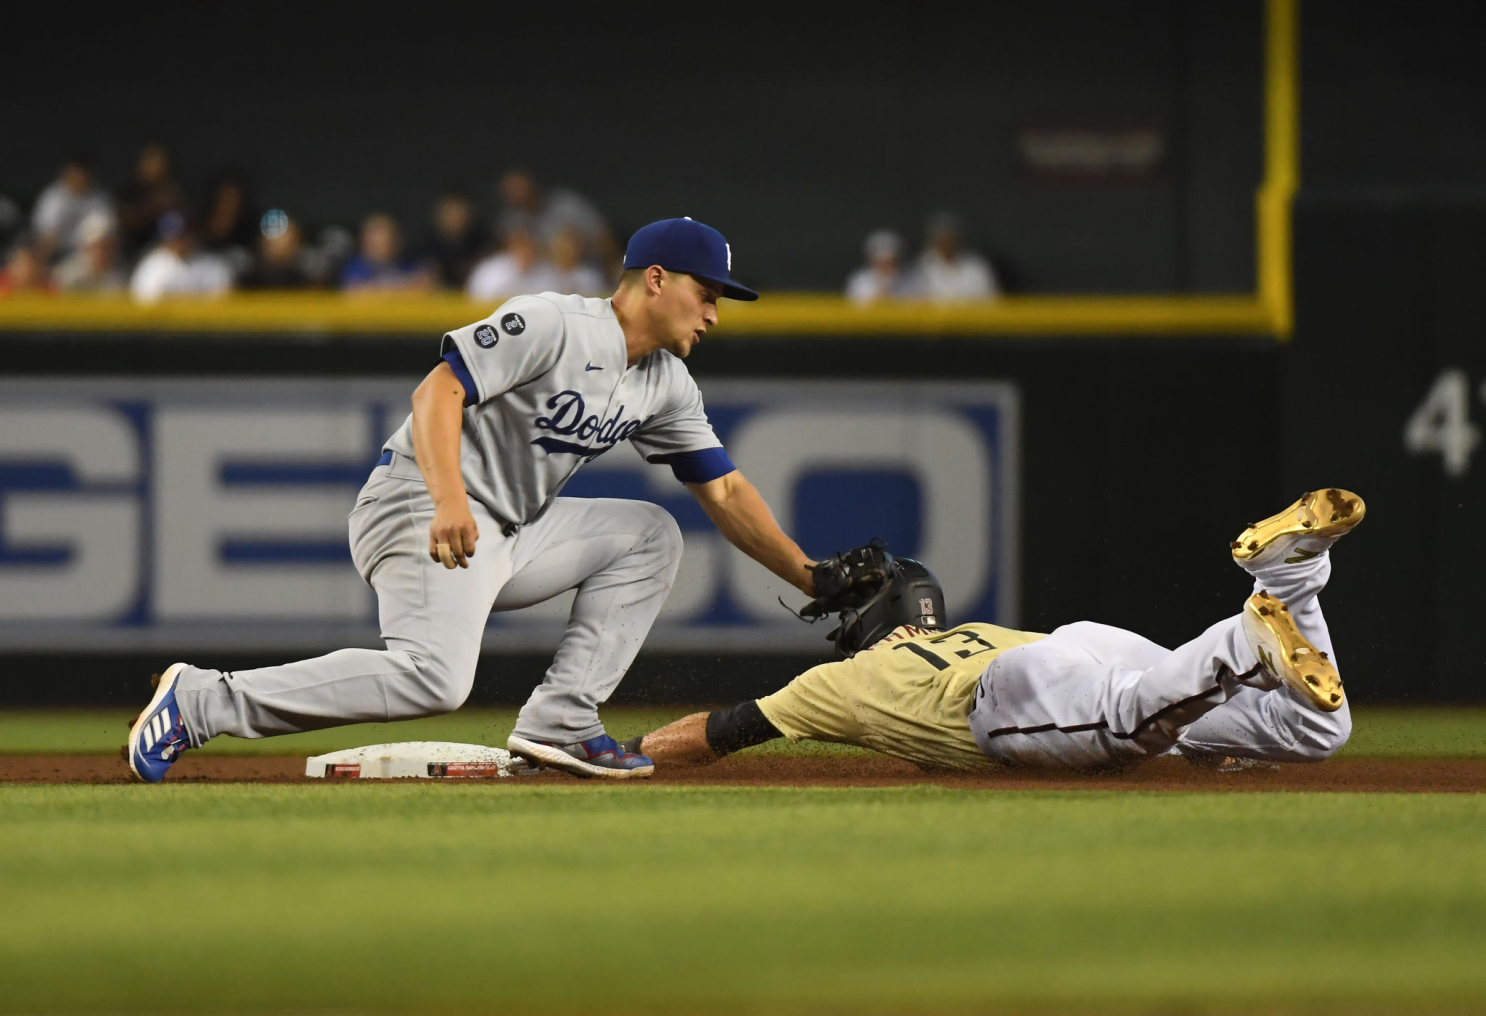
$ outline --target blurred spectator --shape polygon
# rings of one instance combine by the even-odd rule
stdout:
[[[430,238],[426,244],[425,257],[436,269],[440,286],[462,290],[471,271],[487,244],[487,234],[477,220],[473,203],[467,193],[457,188],[449,188],[441,194],[434,205]]]
[[[350,230],[338,225],[331,224],[320,229],[315,240],[304,245],[301,261],[307,276],[313,286],[333,286],[339,278],[339,270],[357,248],[357,238]]]
[[[483,301],[498,300],[513,296],[554,290],[559,280],[550,263],[541,258],[541,250],[533,233],[524,227],[515,227],[509,233],[504,250],[480,262],[471,273],[466,289],[467,295],[473,299]]]
[[[54,272],[55,282],[60,289],[68,291],[116,292],[124,290],[128,284],[128,277],[119,263],[119,254],[116,222],[111,215],[95,211],[87,216],[79,227],[82,243],[81,248],[61,263]]]
[[[506,173],[499,182],[498,188],[503,204],[497,223],[497,234],[508,237],[514,229],[527,229],[543,247],[550,247],[558,232],[565,227],[575,230],[582,241],[582,257],[584,261],[608,270],[619,264],[618,250],[611,232],[602,215],[593,203],[574,191],[563,189],[541,190],[529,172],[517,168]]]
[[[926,248],[919,258],[918,271],[924,293],[929,299],[944,302],[995,298],[998,294],[998,286],[990,265],[983,257],[962,247],[963,230],[957,217],[949,213],[939,213],[929,219],[926,229]]]
[[[257,247],[258,254],[254,267],[242,278],[243,288],[268,289],[300,289],[323,284],[324,273],[317,271],[313,257],[306,251],[300,225],[281,209],[272,209],[262,217]]]
[[[218,295],[232,289],[233,275],[229,262],[217,254],[198,250],[196,234],[181,212],[172,210],[160,216],[158,228],[161,243],[140,261],[131,279],[130,290],[136,300],[149,304],[167,296],[194,295]]]
[[[24,241],[14,247],[0,273],[0,296],[21,292],[46,292],[52,289],[45,261],[38,244],[33,241]]]
[[[254,248],[259,240],[259,217],[246,181],[236,172],[228,171],[217,175],[207,189],[202,226],[202,246],[227,258],[239,276],[251,269]]]
[[[170,211],[185,213],[186,205],[183,191],[175,179],[171,154],[161,143],[149,143],[142,148],[137,157],[133,178],[121,194],[118,206],[121,236],[127,251],[138,252],[156,240],[161,216]]]
[[[403,255],[401,232],[395,220],[385,213],[373,213],[362,225],[360,251],[346,263],[341,274],[342,287],[349,290],[376,290],[391,291],[428,289],[433,281],[431,272]]]
[[[32,222],[38,254],[49,262],[54,256],[66,256],[82,246],[78,228],[89,214],[96,212],[112,216],[112,205],[106,193],[96,185],[92,160],[84,156],[73,156],[65,160],[58,178],[41,193],[33,211]]]
[[[847,282],[846,295],[852,302],[865,304],[884,299],[903,299],[923,296],[922,283],[916,274],[907,272],[902,268],[903,238],[891,229],[874,230],[866,239],[863,250],[868,264],[854,271]]]
[[[550,245],[552,278],[549,287],[553,292],[591,296],[605,295],[611,288],[603,273],[593,266],[582,262],[583,239],[575,229],[564,227],[556,233]]]

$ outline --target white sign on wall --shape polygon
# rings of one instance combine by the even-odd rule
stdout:
[[[386,437],[403,421],[416,380],[129,380],[0,382],[0,649],[280,649],[289,652],[378,644],[374,596],[350,566],[345,519]],[[1016,623],[1017,400],[1009,384],[735,381],[702,384],[710,418],[730,455],[768,501],[785,529],[816,557],[881,536],[893,552],[923,560],[942,580],[952,619]],[[667,467],[647,465],[627,445],[582,467],[562,495],[642,498],[667,507],[681,524],[686,548],[675,587],[649,641],[649,648],[775,651],[821,648],[825,631],[790,618],[776,598],[798,606],[804,597],[726,544]],[[492,615],[487,650],[555,647],[572,594],[521,611]]]

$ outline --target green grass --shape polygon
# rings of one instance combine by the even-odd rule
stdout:
[[[1354,710],[1354,732],[1342,754],[1349,757],[1401,757],[1474,758],[1486,757],[1486,708],[1446,708],[1428,707],[1363,709]]]
[[[155,1010],[164,989],[178,1006],[207,1011],[426,1013],[505,1012],[933,1012],[995,1009],[1089,1012],[1468,1012],[1486,1009],[1486,795],[994,793],[925,787],[856,790],[564,785],[363,785],[0,786],[0,1013],[95,1013]],[[1486,709],[1361,709],[1347,756],[1486,757]],[[207,752],[305,754],[376,742],[427,738],[502,744],[515,711],[478,709],[408,723],[356,726],[259,741],[217,739]],[[0,752],[111,751],[124,740],[124,715],[112,712],[0,712]],[[608,710],[609,729],[620,737],[653,728],[686,710]],[[804,751],[777,741],[762,750]]]
[[[226,1011],[246,1012],[935,1012],[1010,1007],[1081,1011],[1480,1011],[1486,996],[1486,795],[986,793],[929,788],[854,791],[582,785],[541,787],[436,785],[0,787],[0,1013]]]
[[[1428,757],[1445,758],[1486,757],[1486,708],[1360,708],[1354,711],[1355,731],[1343,754],[1348,757]],[[391,724],[364,724],[262,740],[219,738],[207,744],[204,751],[238,754],[316,754],[341,748],[403,740],[428,739],[503,745],[514,723],[514,709],[466,709],[450,715]],[[104,711],[0,711],[0,753],[65,752],[106,752],[116,750],[127,739],[127,708]],[[614,709],[605,711],[611,734],[623,738],[652,729],[688,711],[678,708],[654,710]],[[802,751],[801,745],[789,750],[781,743],[764,749]]]

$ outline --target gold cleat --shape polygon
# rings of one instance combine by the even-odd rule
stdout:
[[[1353,493],[1336,487],[1308,492],[1283,511],[1249,527],[1231,544],[1232,556],[1241,566],[1266,565],[1282,561],[1287,564],[1299,563],[1319,556],[1334,542],[1361,522],[1367,512],[1363,500]]]
[[[1248,598],[1242,618],[1244,632],[1261,665],[1271,676],[1287,685],[1318,709],[1325,712],[1337,711],[1344,702],[1343,685],[1338,673],[1325,652],[1317,649],[1302,635],[1291,618],[1288,606],[1262,589]]]

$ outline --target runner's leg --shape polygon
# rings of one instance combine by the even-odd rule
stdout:
[[[991,663],[980,681],[970,725],[982,750],[995,760],[1017,765],[1085,769],[1129,766],[1167,752],[1188,726],[1262,674],[1253,651],[1245,642],[1239,616],[1217,623],[1195,639],[1171,652],[1131,632],[1087,621],[1060,627],[1044,640],[1007,651]]]
[[[1178,747],[1183,755],[1256,758],[1276,762],[1310,762],[1328,759],[1347,742],[1353,727],[1347,702],[1335,712],[1324,713],[1312,708],[1286,686],[1269,692],[1251,688],[1240,689],[1231,699],[1204,715],[1183,733]],[[1288,564],[1281,560],[1264,567],[1247,569],[1254,575],[1254,591],[1265,590],[1286,604],[1299,630],[1316,648],[1328,653],[1334,665],[1337,661],[1318,597],[1332,571],[1329,549],[1308,560]]]

